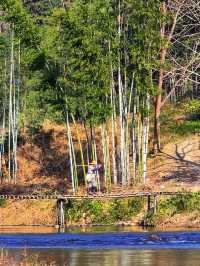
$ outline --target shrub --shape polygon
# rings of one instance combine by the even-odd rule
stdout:
[[[6,200],[4,199],[0,199],[0,207],[4,207],[6,204]]]
[[[145,219],[148,225],[155,225],[161,223],[167,218],[169,218],[175,215],[175,214],[179,214],[185,212],[200,211],[200,193],[191,193],[189,194],[180,194],[161,201],[158,205],[158,209],[156,214],[155,215],[151,212],[150,212],[146,214],[144,219]]]
[[[188,101],[185,105],[185,109],[187,113],[194,114],[200,114],[200,101],[197,99],[192,100]]]
[[[180,135],[182,135],[182,136],[197,132],[199,132],[200,130],[200,121],[196,120],[198,121],[187,121],[182,124],[178,125],[173,125],[169,128],[169,132]]]
[[[107,201],[103,202],[98,200],[84,200],[79,202],[77,201],[71,201],[67,204],[65,212],[66,217],[68,221],[75,222],[79,222],[84,216],[89,219],[91,223],[106,224],[111,224],[120,221],[131,219],[133,215],[135,215],[141,211],[143,207],[143,199],[137,198],[129,200],[115,200],[108,202]]]
[[[188,194],[181,194],[168,199],[164,205],[167,208],[174,208],[176,213],[180,213],[185,211],[189,211],[200,210],[200,193],[192,193]],[[164,204],[161,204],[161,208],[162,206]]]

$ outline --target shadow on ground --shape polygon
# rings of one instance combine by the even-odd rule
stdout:
[[[158,160],[160,161],[154,166],[154,170],[159,174],[158,183],[173,181],[177,183],[184,183],[187,185],[200,185],[200,151],[199,138],[195,137],[182,142],[169,145],[164,151],[160,154]]]

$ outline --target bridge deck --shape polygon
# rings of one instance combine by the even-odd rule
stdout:
[[[60,195],[62,194],[13,194],[3,195],[5,194],[0,195],[0,199],[19,200],[64,200],[73,199],[75,200],[92,199],[102,200],[107,199],[121,199],[137,197],[154,196],[170,196],[181,194],[186,194],[186,192],[134,192],[126,193],[120,192],[122,193],[98,193],[90,195],[91,194],[80,195],[66,194]]]

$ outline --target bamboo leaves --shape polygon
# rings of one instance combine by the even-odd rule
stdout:
[[[68,143],[69,165],[73,193],[77,192],[81,180],[86,178],[87,166],[94,160],[103,165],[102,170],[97,177],[99,191],[104,185],[109,191],[113,182],[115,186],[121,185],[125,187],[138,182],[146,182],[147,176],[148,137],[149,133],[149,112],[152,101],[154,82],[154,68],[157,63],[157,51],[160,44],[159,34],[160,18],[159,14],[160,0],[97,0],[93,1],[73,0],[67,7],[55,2],[50,9],[45,5],[41,11],[42,17],[33,11],[31,6],[26,3],[25,7],[20,1],[13,0],[4,2],[3,8],[7,12],[6,16],[9,23],[15,22],[15,36],[11,36],[11,48],[9,70],[9,109],[8,114],[9,176],[14,174],[17,170],[16,150],[17,144],[18,127],[21,61],[20,55],[22,50],[25,55],[25,64],[28,69],[26,75],[31,76],[26,84],[29,97],[33,100],[34,95],[41,95],[35,101],[43,100],[63,113],[65,118]],[[86,141],[82,141],[80,128],[84,125]],[[83,176],[79,176],[78,165],[79,159],[81,163]],[[21,43],[17,45],[13,42],[16,36],[17,41],[21,36]],[[12,156],[14,160],[14,168],[11,167]],[[32,16],[26,11],[27,7],[32,12]],[[76,138],[78,145],[74,142]]]

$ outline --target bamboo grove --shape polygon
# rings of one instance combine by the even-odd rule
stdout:
[[[6,38],[1,40],[2,42],[2,49],[3,53],[1,56],[1,88],[2,86],[1,95],[1,99],[2,103],[1,108],[1,132],[0,155],[0,159],[1,179],[3,173],[2,169],[5,165],[5,152],[7,155],[7,174],[6,176],[9,182],[13,181],[15,184],[17,181],[17,150],[18,130],[19,108],[20,84],[20,40],[16,41],[14,34],[14,29],[11,24],[8,30]]]
[[[57,113],[66,125],[66,132],[69,158],[68,163],[73,192],[76,192],[81,181],[86,185],[85,178],[89,163],[94,160],[102,164],[104,168],[102,174],[107,191],[111,189],[112,184],[125,186],[148,182],[148,171],[147,162],[149,150],[149,133],[154,134],[153,147],[156,154],[160,149],[160,115],[163,105],[168,101],[177,101],[190,91],[198,91],[199,77],[199,60],[198,23],[200,15],[200,7],[197,0],[170,1],[152,0],[105,0],[85,1],[81,0],[67,1],[50,1],[50,5],[44,1],[40,1],[40,6],[31,1],[8,0],[1,3],[2,14],[1,51],[1,153],[1,170],[3,162],[3,158],[7,157],[8,180],[17,182],[17,141],[21,126],[33,123],[24,113],[24,107],[28,97],[37,104],[42,99],[42,104],[50,107],[52,120]],[[86,140],[82,143],[80,128],[84,129]],[[150,132],[150,121],[154,126],[154,132]],[[97,185],[101,189],[100,176]],[[38,120],[35,109],[34,117]],[[199,94],[189,93],[195,97]]]

